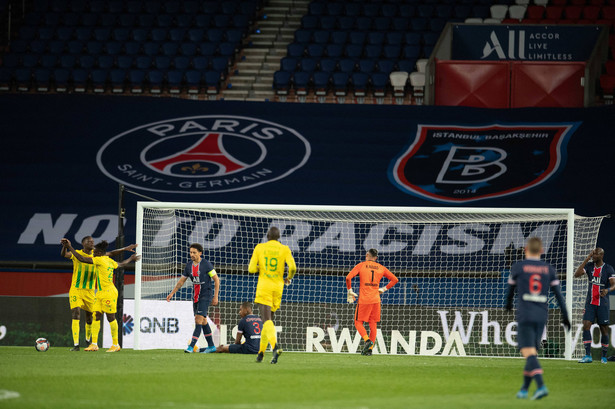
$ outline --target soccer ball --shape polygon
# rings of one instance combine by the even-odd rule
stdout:
[[[36,350],[40,352],[45,352],[50,348],[50,344],[48,340],[44,338],[38,338],[36,341],[35,346]]]

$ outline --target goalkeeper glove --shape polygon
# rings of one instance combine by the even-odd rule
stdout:
[[[379,288],[378,290],[380,294],[382,294],[388,290],[387,287],[381,287],[383,288]]]
[[[562,320],[562,324],[563,324],[566,330],[566,331],[570,331],[571,327],[571,324],[568,318],[567,317]]]
[[[347,298],[347,302],[351,304],[351,303],[355,303],[354,302],[358,296],[352,289],[348,289]]]

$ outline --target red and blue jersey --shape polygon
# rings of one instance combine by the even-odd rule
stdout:
[[[258,352],[260,347],[261,332],[263,325],[262,319],[258,316],[253,314],[249,314],[242,318],[238,325],[238,333],[243,334],[247,347],[250,352]]]
[[[211,300],[213,295],[212,280],[212,276],[217,275],[212,263],[202,258],[199,264],[195,264],[191,261],[187,263],[182,275],[191,279],[193,286],[193,302],[197,302],[204,299]]]
[[[615,271],[611,265],[604,263],[600,267],[596,267],[594,263],[590,262],[585,265],[584,269],[589,281],[586,304],[599,306],[602,305],[608,305],[609,301],[608,294],[604,297],[600,297],[600,290],[609,288],[610,284],[609,282],[610,278],[615,278]]]
[[[546,322],[548,318],[548,296],[550,287],[559,285],[559,280],[553,267],[549,264],[543,261],[535,259],[526,259],[512,265],[510,274],[508,284],[513,286],[516,285],[517,291],[517,322],[521,323],[528,322]]]

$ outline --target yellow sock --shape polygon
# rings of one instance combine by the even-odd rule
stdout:
[[[268,343],[268,335],[266,329],[266,323],[265,323],[262,328],[260,342],[259,353],[264,353],[266,350]],[[266,322],[271,322],[270,320]]]
[[[85,330],[85,336],[87,341],[91,340],[92,334],[92,324],[87,324],[87,322],[86,321]]]
[[[80,329],[79,327],[80,321],[78,320],[73,319],[72,322],[72,333],[74,344],[75,345],[79,345],[79,333]]]
[[[277,342],[277,339],[274,324],[272,320],[269,320],[264,323],[262,332],[266,334],[267,338],[267,342],[272,345],[272,349],[274,349]],[[266,349],[266,344],[265,347]]]
[[[98,343],[98,338],[100,330],[101,325],[101,321],[99,320],[94,319],[92,325],[91,324],[92,337],[92,341],[93,345]]]
[[[118,329],[118,325],[117,320],[114,320],[114,321],[110,323],[111,332],[112,340],[112,344],[115,345],[119,345]]]
[[[369,336],[365,335],[364,334],[363,339],[364,341],[368,341],[369,340]]]

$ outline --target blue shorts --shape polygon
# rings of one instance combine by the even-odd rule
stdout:
[[[239,345],[237,344],[230,344],[229,347],[229,353],[248,354],[256,354],[258,353],[258,349],[255,350],[249,347],[248,343],[244,343]]]
[[[586,303],[583,318],[584,321],[589,321],[593,323],[596,319],[597,325],[609,325],[609,314],[610,314],[608,302],[601,302],[600,306],[589,304],[591,303]]]
[[[208,307],[211,301],[209,298],[203,298],[196,301],[198,302],[193,303],[193,309],[194,315],[200,315],[204,317],[206,317],[208,313]]]
[[[546,322],[527,322],[525,323],[519,323],[517,333],[518,345],[518,349],[535,347],[538,351],[541,345],[542,336]]]

